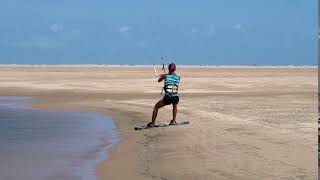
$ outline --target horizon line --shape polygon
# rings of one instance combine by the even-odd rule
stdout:
[[[0,64],[1,67],[8,66],[30,66],[28,67],[37,66],[52,66],[50,67],[58,66],[73,67],[71,66],[79,67],[83,66],[84,67],[92,66],[93,67],[145,67],[162,66],[162,64]],[[296,65],[292,64],[284,65],[260,65],[256,64],[248,65],[219,65],[199,64],[178,64],[178,66],[185,67],[318,67],[318,65],[306,65],[308,64],[302,65]]]

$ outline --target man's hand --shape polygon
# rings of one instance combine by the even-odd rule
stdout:
[[[161,74],[159,77],[158,82],[160,82],[164,80],[166,76],[166,74]]]

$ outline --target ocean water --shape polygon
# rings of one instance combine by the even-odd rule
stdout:
[[[95,168],[96,164],[107,157],[107,149],[119,141],[119,139],[115,125],[110,117],[99,115],[95,113],[74,112],[58,110],[45,110],[16,105],[17,102],[26,101],[32,99],[27,97],[0,97],[0,180],[85,180],[98,179],[95,175]]]

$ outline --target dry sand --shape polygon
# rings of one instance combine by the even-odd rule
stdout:
[[[181,93],[178,118],[191,121],[190,125],[139,131],[132,130],[135,125],[148,122],[154,105],[159,98],[161,86],[153,77],[153,67],[89,66],[0,66],[0,95],[29,96],[35,97],[33,102],[27,104],[35,107],[73,109],[84,111],[93,111],[103,114],[112,115],[119,129],[121,141],[110,150],[108,159],[100,163],[97,167],[97,175],[102,179],[138,179],[167,179],[171,180],[208,179],[317,179],[317,68],[303,67],[288,67],[284,68],[224,67],[208,68],[186,67],[178,69],[178,73],[182,76]],[[157,122],[168,122],[171,118],[171,111],[170,106],[160,110]]]

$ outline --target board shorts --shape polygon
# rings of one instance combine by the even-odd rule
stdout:
[[[179,103],[179,96],[172,96],[166,95],[162,98],[164,99],[162,100],[165,105],[171,105],[169,104],[176,105]]]

